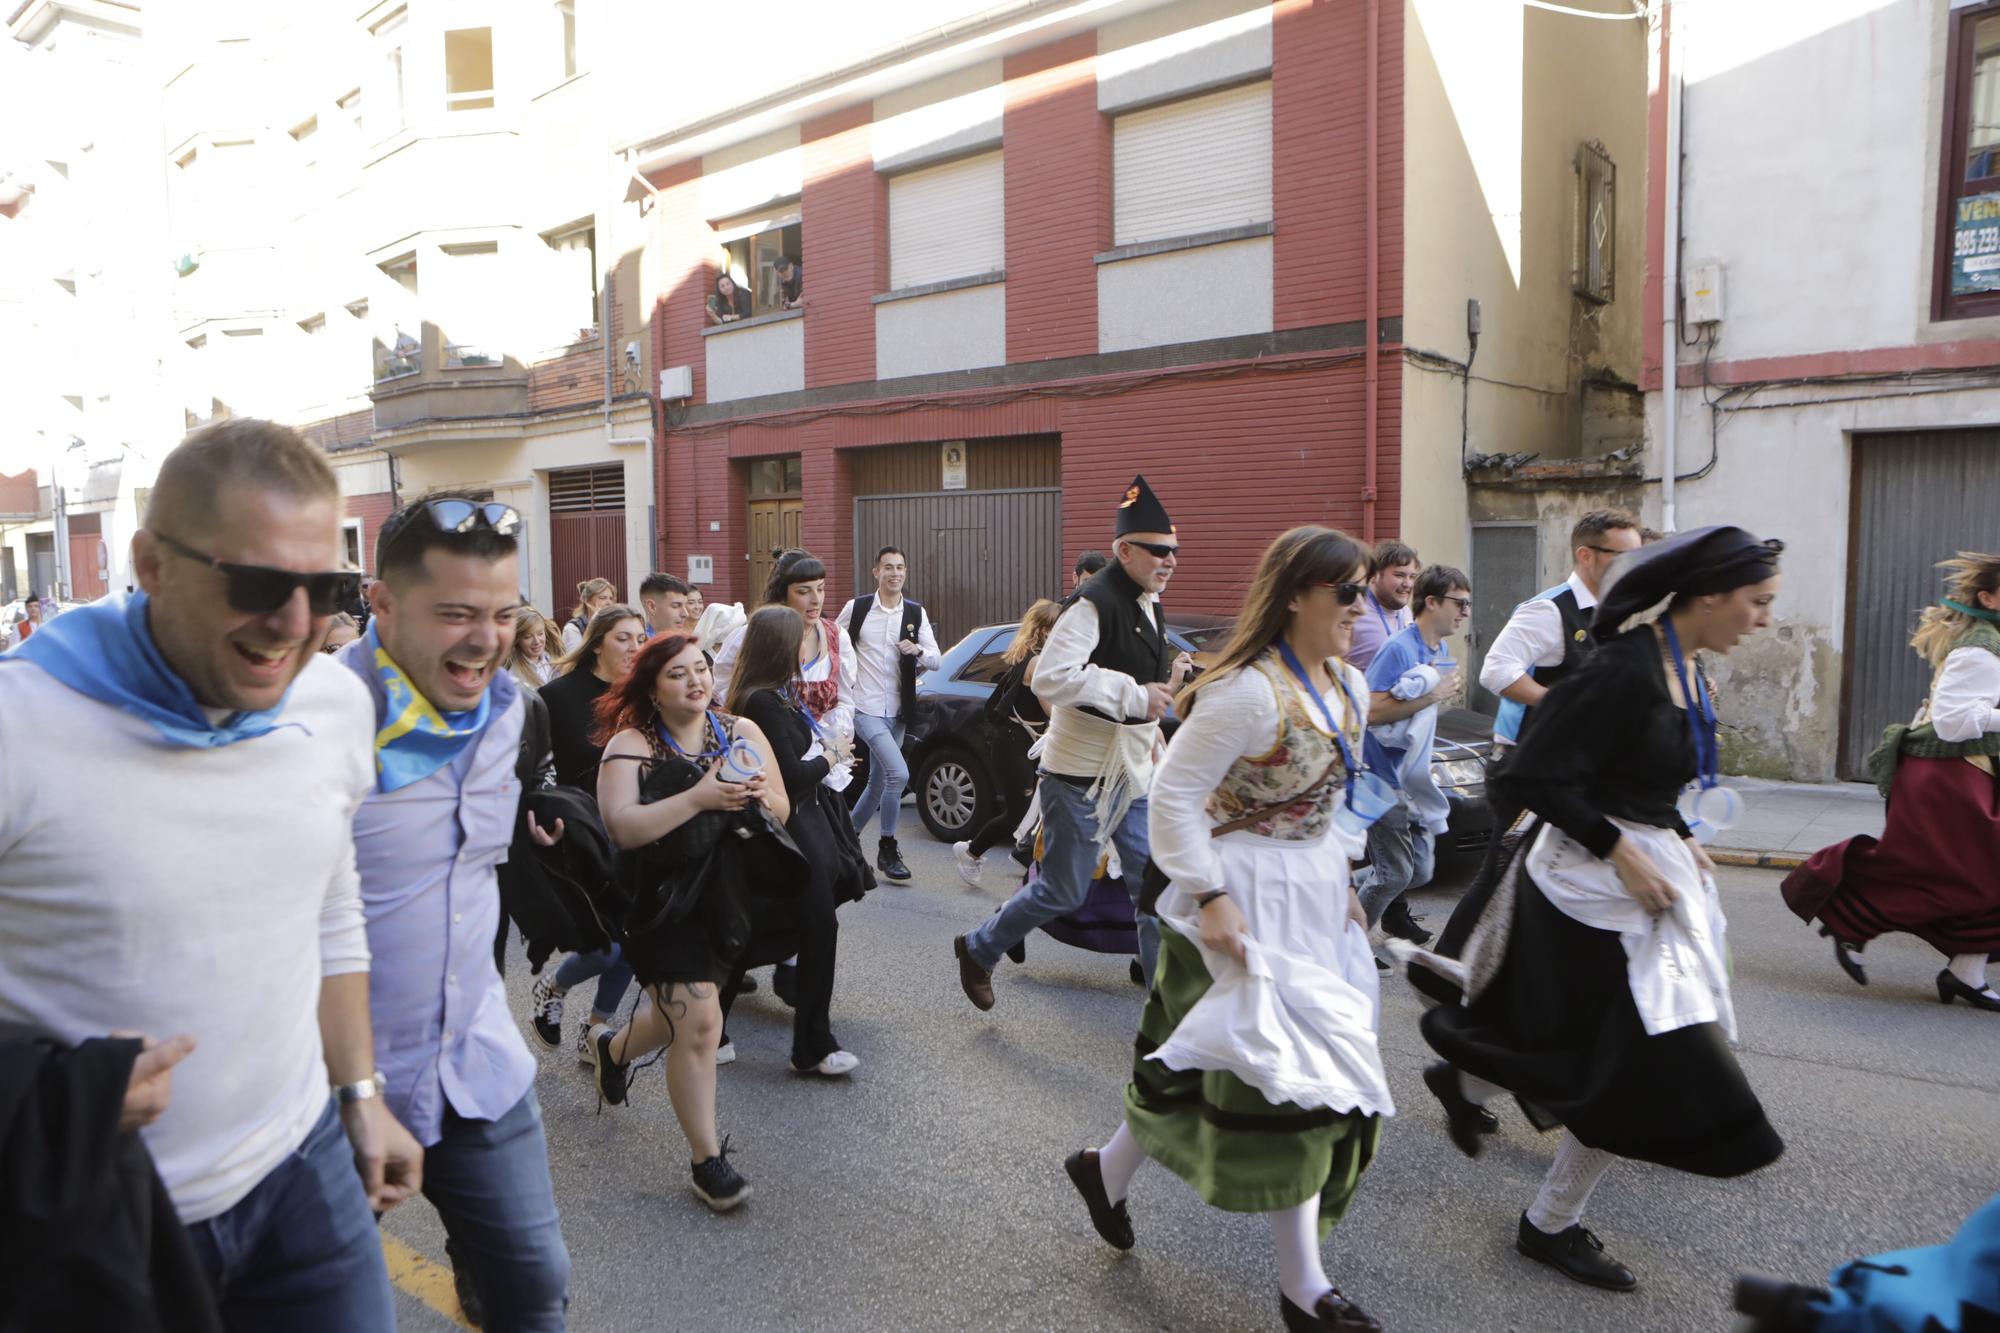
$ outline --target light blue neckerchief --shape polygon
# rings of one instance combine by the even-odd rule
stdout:
[[[298,723],[280,723],[291,690],[270,710],[232,713],[218,723],[212,721],[187,684],[168,665],[152,639],[148,617],[149,597],[143,592],[113,595],[44,622],[30,638],[0,658],[0,662],[30,662],[80,694],[148,722],[169,745],[193,748],[215,748],[258,737],[284,726],[305,727]]]
[[[477,707],[459,712],[441,712],[419,691],[381,644],[376,625],[372,620],[362,642],[371,674],[385,692],[387,705],[374,742],[380,791],[391,792],[420,781],[452,762],[485,727],[490,716],[491,690],[483,691]]]

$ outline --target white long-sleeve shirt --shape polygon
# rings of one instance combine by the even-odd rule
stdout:
[[[1560,612],[1552,600],[1543,598],[1521,603],[1492,644],[1481,663],[1479,683],[1496,696],[1536,667],[1552,667],[1564,660],[1565,644]],[[1588,612],[1597,606],[1597,598],[1573,572],[1566,581],[1581,610]]]
[[[1980,647],[1962,647],[1949,652],[1932,687],[1931,720],[1940,741],[1959,743],[1975,740],[1987,733],[2000,731],[2000,656]]]
[[[843,627],[822,617],[819,624],[837,637],[840,666],[838,703],[821,721],[827,737],[842,754],[851,753],[854,723],[857,670],[856,653]],[[714,698],[718,707],[725,706],[729,688],[747,629],[747,624],[732,630],[716,654],[712,668]],[[809,684],[829,679],[833,666],[824,653],[808,665],[801,666],[801,678]]]
[[[903,609],[901,598],[891,607],[877,595],[852,645],[857,675],[853,696],[855,712],[865,715],[896,719],[901,713],[900,665],[903,655],[898,647]],[[919,618],[917,669],[919,675],[941,667],[941,656],[927,611],[922,611]],[[857,599],[851,599],[841,610],[835,621],[846,633]]]
[[[1032,689],[1051,716],[1041,763],[1042,772],[1089,778],[1099,773],[1109,753],[1117,728],[1101,719],[1078,711],[1087,707],[1129,723],[1143,723],[1148,711],[1148,694],[1143,684],[1126,674],[1090,663],[1089,659],[1099,642],[1100,622],[1096,607],[1088,598],[1080,598],[1060,616],[1037,661]],[[1142,616],[1153,620],[1157,595],[1143,590],[1137,599]],[[1142,786],[1152,777],[1149,764],[1135,776]],[[1156,737],[1158,723],[1144,723]]]
[[[292,689],[276,731],[211,750],[166,746],[149,723],[75,692],[34,664],[0,664],[0,1020],[35,1026],[69,1043],[127,1028],[163,1040],[186,1032],[199,1047],[175,1069],[170,1107],[142,1133],[183,1220],[200,1221],[230,1209],[301,1144],[330,1101],[317,1014],[322,977],[368,970],[369,960],[351,829],[354,813],[374,784],[373,709],[365,684],[334,660],[316,654]]]

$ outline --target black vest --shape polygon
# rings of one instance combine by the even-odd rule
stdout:
[[[1165,635],[1163,605],[1156,599],[1152,604],[1153,617],[1143,616],[1138,600],[1143,590],[1120,565],[1112,562],[1080,586],[1070,600],[1070,605],[1078,598],[1088,599],[1098,612],[1099,638],[1088,659],[1092,665],[1129,676],[1141,685],[1167,682],[1175,652]],[[1145,719],[1106,718],[1124,724]],[[1083,710],[1105,716],[1097,709]]]
[[[1589,628],[1594,609],[1587,611],[1579,607],[1573,587],[1565,587],[1550,600],[1558,611],[1562,629],[1563,659],[1556,665],[1531,669],[1529,676],[1546,689],[1550,689],[1581,667],[1598,645]],[[1531,725],[1536,709],[1526,708],[1515,738],[1517,743]]]
[[[916,699],[917,657],[899,653],[899,689],[902,718],[906,721],[913,719]],[[922,605],[905,596],[902,602],[902,617],[898,641],[918,642],[924,614]],[[847,629],[855,651],[861,652],[861,629],[876,601],[874,593],[855,598]]]

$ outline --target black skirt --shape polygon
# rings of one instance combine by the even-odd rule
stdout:
[[[1425,1038],[1440,1055],[1465,1072],[1511,1090],[1538,1128],[1566,1127],[1589,1147],[1705,1176],[1730,1178],[1775,1162],[1784,1149],[1717,1025],[1709,1022],[1650,1037],[1642,1025],[1629,986],[1626,955],[1617,934],[1583,925],[1554,907],[1524,871],[1518,882],[1507,954],[1497,973],[1472,1006],[1445,1004],[1427,1011],[1421,1023]]]

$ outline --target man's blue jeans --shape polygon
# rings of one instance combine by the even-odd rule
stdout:
[[[344,1131],[330,1099],[326,1110],[301,1145],[227,1212],[189,1226],[190,1238],[216,1297],[226,1326],[231,1329],[283,1329],[290,1333],[348,1333],[395,1328],[395,1306],[378,1232]]]
[[[593,976],[599,978],[591,1010],[594,1015],[615,1017],[634,976],[631,966],[623,961],[620,947],[615,943],[606,951],[570,954],[554,973],[554,984],[565,992]]]
[[[499,1121],[468,1120],[447,1109],[440,1140],[425,1150],[423,1192],[441,1217],[459,1265],[465,1267],[484,1304],[487,1333],[539,1333],[564,1329],[571,1267],[554,1203],[542,1117],[532,1088]]]
[[[855,720],[855,735],[868,746],[869,754],[868,779],[865,791],[852,810],[852,820],[857,833],[864,833],[879,807],[881,819],[881,838],[895,839],[903,794],[910,774],[902,752],[905,726],[902,720],[857,713]]]
[[[1038,786],[1043,826],[1043,851],[1040,876],[1021,887],[997,913],[965,936],[968,956],[981,967],[992,972],[1006,950],[1049,921],[1077,910],[1085,902],[1099,855],[1095,801],[1084,787],[1044,774]],[[1124,882],[1136,905],[1144,868],[1149,858],[1148,801],[1142,796],[1131,805],[1111,838],[1119,857]],[[1154,916],[1138,913],[1137,929],[1141,963],[1149,988],[1159,948],[1159,923]]]

